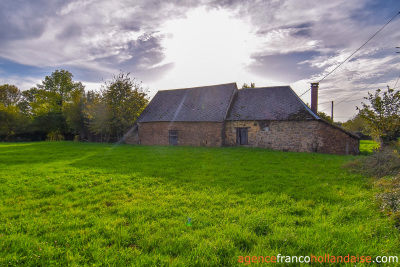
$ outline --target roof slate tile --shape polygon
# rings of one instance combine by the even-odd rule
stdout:
[[[238,90],[236,94],[230,111],[226,119],[229,120],[302,120],[319,119],[319,117],[312,112],[300,99],[289,86],[278,86],[277,87],[251,88]]]
[[[233,96],[237,89],[236,83],[231,83],[229,84],[225,84],[193,88],[159,91],[154,97],[137,120],[137,122],[171,121],[197,121],[220,122],[224,121],[225,117]]]

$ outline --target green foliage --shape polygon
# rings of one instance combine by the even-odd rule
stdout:
[[[21,97],[21,93],[19,89],[14,85],[4,84],[5,85],[0,85],[0,103],[4,105],[6,107],[13,106],[17,105]]]
[[[351,173],[340,166],[355,157],[347,156],[284,152],[245,148],[156,147],[67,142],[39,142],[35,143],[0,143],[0,265],[41,266],[221,266],[244,266],[237,262],[240,255],[332,255],[399,255],[399,233],[388,219],[380,214],[373,200],[377,190],[369,184],[369,179],[359,174]],[[185,225],[192,218],[190,227]]]
[[[360,154],[365,155],[369,155],[376,151],[380,148],[380,144],[378,142],[371,140],[360,140]]]
[[[104,85],[99,92],[92,92],[85,93],[85,89],[81,82],[74,82],[72,73],[65,70],[55,70],[50,76],[46,76],[42,83],[28,90],[21,93],[17,87],[7,84],[0,86],[0,118],[3,122],[0,126],[0,139],[3,140],[10,136],[18,134],[47,135],[47,140],[62,140],[66,136],[70,139],[78,137],[81,141],[87,139],[104,141],[121,140],[124,134],[134,123],[148,102],[147,90],[143,89],[142,85],[122,72]],[[64,135],[62,139],[59,135]]]
[[[56,131],[48,133],[47,137],[47,141],[62,141],[64,140],[64,136],[59,132]]]
[[[55,70],[50,76],[46,76],[42,83],[37,85],[37,88],[33,88],[24,94],[26,100],[31,106],[30,111],[35,116],[37,128],[46,132],[49,133],[53,131],[61,133],[68,133],[77,134],[82,132],[84,128],[84,117],[83,108],[84,86],[79,82],[75,82],[72,80],[73,76],[70,72],[63,70]],[[45,124],[47,123],[39,118],[47,117],[46,116],[52,119],[57,115],[58,121],[51,120],[51,126]],[[39,124],[37,123],[43,121],[44,124]]]
[[[107,103],[104,98],[100,93],[92,91],[87,92],[86,113],[89,121],[88,124],[90,131],[100,136],[100,142],[108,141],[110,136],[111,130],[110,118],[109,117],[110,112]]]
[[[250,83],[250,85],[249,85],[246,83],[243,84],[241,89],[252,88],[256,88],[255,85],[255,83]]]
[[[123,136],[124,132],[128,131],[132,127],[134,123],[148,103],[147,91],[142,86],[142,85],[129,77],[129,73],[126,74],[122,72],[118,76],[114,76],[112,80],[105,83],[102,93],[103,100],[107,103],[107,109],[110,128],[110,134],[120,140]]]
[[[396,174],[398,176],[386,177],[379,179],[375,182],[376,186],[380,187],[381,191],[377,198],[380,203],[381,209],[386,215],[393,219],[396,227],[400,230],[400,174]]]
[[[20,111],[17,106],[13,105],[7,106],[7,107],[0,103],[0,140],[14,134],[17,134],[26,131],[28,125],[29,125],[30,121],[29,117],[25,116],[25,114]]]
[[[347,131],[355,133],[359,135],[365,135],[369,136],[371,133],[369,126],[364,118],[357,114],[357,115],[345,122],[340,125]]]
[[[73,92],[76,90],[80,91],[84,89],[83,85],[79,82],[75,82],[72,80],[73,76],[69,71],[63,70],[55,70],[50,76],[46,76],[42,83],[37,85],[38,89],[53,93],[52,95],[53,99],[52,99],[57,105],[62,106],[66,101],[70,101],[72,97]]]
[[[62,112],[65,118],[66,118],[66,122],[69,128],[69,131],[74,134],[79,134],[82,136],[84,135],[85,125],[85,116],[84,112],[85,92],[83,87],[79,82],[79,86],[74,90],[70,92],[70,100],[64,103],[62,107]]]
[[[317,115],[321,118],[331,123],[333,123],[333,121],[330,116],[329,117],[326,113],[319,111],[321,112],[317,112]]]
[[[56,112],[50,112],[39,114],[36,116],[34,116],[33,125],[33,130],[45,132],[47,134],[51,133],[49,132],[54,132],[65,133],[67,128],[66,120],[62,113],[60,111]]]
[[[353,162],[348,166],[354,170],[369,176],[380,178],[386,176],[395,176],[400,174],[400,157],[399,152],[400,146],[398,147],[385,146],[381,148],[377,149],[367,157],[360,158]]]
[[[26,130],[30,122],[30,118],[21,110],[19,104],[20,104],[21,92],[16,86],[12,85],[5,84],[0,86],[0,140],[5,139],[9,136],[23,132]]]
[[[379,194],[377,195],[377,199],[380,205],[382,212],[392,219],[396,227],[400,230],[400,153],[399,155],[400,147],[400,141],[389,146],[385,146],[379,149],[379,144],[375,142],[375,147],[369,156],[360,158],[347,164],[346,167],[347,167],[356,172],[375,178],[374,183],[380,190]],[[371,146],[373,145],[372,141],[363,141],[368,143],[361,146],[362,147]]]
[[[373,137],[378,140],[383,144],[387,144],[393,141],[396,141],[399,136],[400,138],[400,91],[396,91],[388,87],[388,91],[382,92],[379,88],[374,94],[368,93],[370,95],[364,99],[369,100],[370,104],[362,103],[362,108],[357,107],[360,117],[366,121]]]
[[[331,123],[334,123],[330,116],[325,113],[325,112],[320,111],[316,113],[318,114],[317,115],[321,118]],[[311,107],[309,103],[306,103],[307,107],[311,109]]]

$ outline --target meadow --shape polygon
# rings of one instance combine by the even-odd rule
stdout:
[[[346,156],[272,151],[263,149],[142,146],[65,142],[37,142],[33,143],[0,143],[0,266],[14,265],[39,266],[245,266],[237,261],[239,256],[314,255],[400,255],[399,234],[390,220],[381,213],[374,199],[379,189],[375,188],[367,177],[349,171],[342,166],[356,157]]]

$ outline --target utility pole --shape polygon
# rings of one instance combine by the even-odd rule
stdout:
[[[332,101],[331,104],[331,117],[333,123],[333,111],[334,105],[334,101]]]

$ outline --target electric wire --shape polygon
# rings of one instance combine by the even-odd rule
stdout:
[[[396,86],[400,78],[400,76],[399,76],[393,88],[396,88]]]
[[[371,85],[375,83],[382,78],[392,71],[395,67],[393,67],[390,69],[382,75],[380,76],[372,82],[365,87],[364,87],[360,89],[356,92],[347,97],[340,101],[334,104],[334,106],[340,105],[339,104],[344,102],[348,99],[357,94],[363,90],[368,89]],[[325,108],[327,109],[321,110],[324,111],[330,108]]]
[[[399,12],[394,16],[382,27],[371,37],[362,45],[348,57],[341,63],[330,72],[322,78],[319,82],[319,83],[321,82],[337,69],[348,60],[363,47],[371,40],[381,31],[393,20],[400,14],[400,12]]]
[[[322,78],[318,83],[320,83],[337,69],[347,61],[356,53],[370,41],[380,32],[392,21],[400,14],[400,11],[394,16],[382,27],[372,36],[363,44],[348,57],[331,71]],[[307,90],[302,94],[299,96],[301,97],[309,91],[312,89],[310,88]]]

